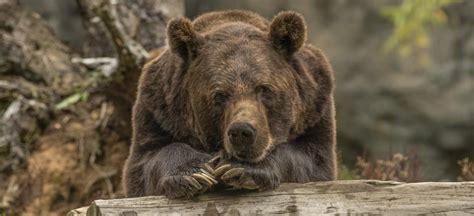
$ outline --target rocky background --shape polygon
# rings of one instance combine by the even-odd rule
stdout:
[[[242,1],[195,0],[186,2],[186,14],[191,18],[208,11],[238,8],[255,11],[269,18],[282,10],[294,10],[303,14],[307,21],[309,34],[308,40],[324,50],[329,57],[336,73],[336,94],[338,137],[338,143],[342,156],[342,161],[349,166],[355,164],[356,156],[366,154],[369,158],[386,159],[395,153],[418,156],[420,160],[420,180],[454,180],[459,171],[456,161],[469,156],[474,157],[474,12],[474,2],[470,1],[451,5],[444,9],[447,16],[446,24],[428,29],[432,45],[426,50],[431,62],[424,67],[414,56],[401,57],[395,52],[385,52],[384,44],[394,30],[391,22],[380,13],[384,7],[397,5],[403,2],[394,0],[373,1],[369,0],[357,1],[344,0],[328,1],[301,0],[297,1],[284,1],[262,0],[257,4],[252,0]]]
[[[163,0],[113,1],[121,29],[118,34],[112,34],[114,27],[97,5],[103,1],[80,0],[72,1],[50,0],[0,0],[0,159],[0,213],[15,214],[22,212],[26,215],[63,214],[70,209],[85,205],[98,198],[114,198],[123,196],[120,181],[121,168],[128,152],[130,133],[130,109],[140,65],[153,49],[163,46],[166,22],[173,17],[184,15],[192,18],[209,11],[229,9],[245,9],[254,11],[268,18],[283,10],[296,10],[304,15],[308,25],[308,40],[325,51],[331,61],[336,73],[336,94],[339,154],[342,173],[340,178],[370,178],[407,181],[436,181],[473,180],[474,165],[464,158],[474,158],[474,12],[474,1],[460,1],[448,4],[440,9],[444,22],[438,25],[426,25],[426,37],[416,37],[417,45],[406,47],[401,45],[387,49],[387,44],[397,31],[394,23],[384,12],[389,7],[416,0],[356,0],[272,0],[250,1],[187,0],[183,1]]]

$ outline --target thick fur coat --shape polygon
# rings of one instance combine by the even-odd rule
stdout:
[[[282,12],[269,21],[254,13],[243,11],[224,11],[204,14],[193,21],[183,18],[172,20],[167,28],[168,46],[161,55],[147,63],[143,70],[139,83],[138,94],[133,111],[133,136],[130,154],[125,166],[123,179],[127,196],[165,195],[171,198],[192,196],[217,186],[265,190],[276,188],[282,182],[302,182],[334,180],[336,175],[335,138],[335,114],[333,96],[334,81],[332,69],[322,51],[306,43],[306,26],[302,16],[294,12]]]

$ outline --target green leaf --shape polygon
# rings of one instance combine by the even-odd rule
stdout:
[[[413,54],[417,52],[420,62],[427,62],[428,54],[427,50],[428,50],[430,43],[430,39],[428,35],[427,29],[432,26],[446,23],[447,18],[442,8],[451,4],[462,2],[462,0],[404,0],[399,6],[388,6],[381,8],[381,15],[390,20],[394,26],[393,32],[384,45],[385,51],[391,51],[398,48],[398,53],[403,57],[409,57]]]
[[[89,95],[89,93],[87,92],[80,92],[76,93],[67,97],[60,102],[56,104],[55,108],[58,109],[63,109],[80,101],[84,101],[88,99]]]

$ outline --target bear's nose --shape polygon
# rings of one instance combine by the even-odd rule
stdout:
[[[231,124],[231,125],[228,131],[228,133],[229,139],[232,144],[233,145],[237,147],[244,147],[252,144],[255,142],[256,134],[256,130],[251,124],[242,122],[238,122]]]

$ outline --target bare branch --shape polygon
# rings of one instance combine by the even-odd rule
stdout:
[[[96,69],[100,71],[102,75],[106,77],[110,77],[117,69],[118,67],[118,63],[116,58],[102,57],[98,57],[100,58],[73,58],[72,61],[74,63],[79,63],[91,69]]]
[[[130,69],[140,69],[144,62],[148,57],[148,52],[139,44],[130,37],[123,26],[118,17],[117,8],[117,4],[118,4],[116,0],[103,0],[98,3],[91,5],[91,8],[96,15],[100,18],[109,32],[111,36],[117,52],[119,60],[118,72],[123,72],[130,71]],[[118,74],[120,76],[124,74]]]

